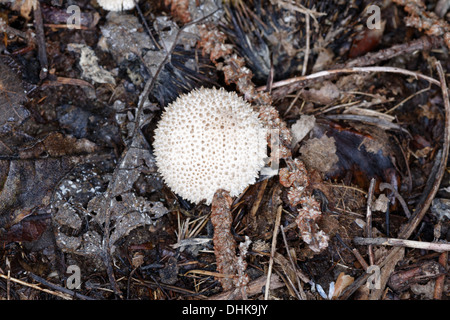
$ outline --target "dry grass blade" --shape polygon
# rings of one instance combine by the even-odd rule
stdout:
[[[268,300],[272,273],[275,251],[276,251],[277,237],[281,219],[282,207],[283,206],[279,206],[277,212],[276,218],[273,235],[272,239],[271,254],[269,262],[269,266],[267,274],[266,286],[265,289],[264,300]]]
[[[5,276],[7,275],[0,274],[0,278],[6,279],[9,283],[9,281],[34,289],[56,296],[65,300],[71,300],[73,299],[70,295],[63,293],[43,288],[35,284],[33,284],[11,277]]]

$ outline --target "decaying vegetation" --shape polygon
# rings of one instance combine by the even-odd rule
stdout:
[[[450,34],[448,1],[406,0],[402,1],[214,0],[192,1],[181,0],[135,1],[135,7],[125,12],[107,12],[94,1],[78,1],[79,20],[73,20],[64,1],[0,1],[0,241],[0,299],[9,299],[279,299],[284,300],[351,299],[449,299],[448,255],[450,236],[450,190],[448,160],[450,139],[449,60]],[[159,175],[152,147],[154,132],[164,108],[181,94],[201,87],[220,87],[236,92],[251,104],[268,131],[268,160],[257,181],[234,199],[226,190],[217,190],[210,205],[189,203],[166,186]],[[74,265],[80,272],[80,287],[72,287],[75,280]],[[377,27],[368,27],[372,19],[379,19]],[[67,20],[80,22],[74,29]]]

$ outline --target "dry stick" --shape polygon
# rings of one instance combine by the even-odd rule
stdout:
[[[161,50],[161,47],[154,37],[148,25],[144,15],[142,12],[138,3],[138,1],[134,0],[135,6],[138,13],[141,19],[141,21],[145,28],[147,33],[150,37],[153,45],[159,50]]]
[[[356,121],[372,124],[377,126],[385,130],[392,130],[401,131],[409,135],[412,135],[400,125],[379,117],[351,114],[334,114],[324,116],[328,119],[333,120]]]
[[[392,47],[384,49],[374,52],[370,52],[360,57],[348,61],[344,64],[336,65],[335,68],[337,69],[341,68],[356,67],[360,67],[365,66],[374,65],[382,61],[388,60],[400,55],[404,55],[409,53],[413,53],[417,51],[430,51],[431,49],[440,47],[443,43],[443,39],[439,37],[422,36],[421,38],[405,43],[394,45]]]
[[[308,62],[310,51],[310,15],[308,12],[306,15],[306,42],[305,55],[303,65],[302,73],[303,77],[306,73],[307,71]]]
[[[428,242],[408,240],[404,239],[390,238],[372,238],[354,237],[354,243],[360,245],[381,245],[401,247],[415,248],[420,249],[431,250],[440,252],[443,251],[450,251],[450,243],[442,243]]]
[[[400,203],[404,211],[405,215],[409,218],[411,218],[411,214],[404,199],[403,198],[398,192],[395,187],[388,183],[380,183],[379,187],[380,191],[382,191],[387,188],[388,189],[393,192],[395,197]]]
[[[233,288],[233,278],[236,270],[236,266],[235,262],[236,258],[236,250],[237,244],[231,232],[232,219],[231,210],[232,199],[228,191],[220,189],[215,192],[211,206],[211,222],[214,229],[213,241],[214,245],[214,253],[216,260],[216,268],[218,272],[229,275],[233,275],[221,278],[218,278],[223,290],[228,290]]]
[[[85,300],[94,300],[93,298],[80,294],[68,289],[54,284],[49,282],[42,278],[32,273],[30,273],[31,278],[36,281],[37,281],[46,286],[50,288],[61,292],[64,294],[70,295],[73,298],[79,298]]]
[[[305,86],[321,79],[327,79],[343,73],[357,73],[380,72],[394,73],[403,74],[408,76],[412,76],[417,79],[420,78],[438,86],[439,82],[437,80],[419,73],[400,68],[383,66],[384,67],[355,67],[322,71],[312,74],[288,79],[273,83],[272,88],[281,88],[286,86],[289,87],[280,94],[276,89],[272,93],[273,99],[276,100],[292,91],[299,90]],[[263,91],[267,88],[263,86],[256,89],[259,91]]]
[[[378,282],[379,282],[379,289],[372,289],[369,295],[369,300],[380,300],[384,292],[389,279],[393,272],[394,272],[395,268],[399,261],[403,260],[405,255],[405,247],[395,247],[399,250],[393,250],[392,254],[389,255],[389,260],[387,257],[385,260],[385,265],[381,269],[381,270]]]
[[[439,81],[433,78],[427,76],[420,73],[401,68],[385,66],[374,66],[370,67],[354,67],[322,71],[308,75],[304,76],[295,77],[288,79],[279,81],[272,84],[272,89],[278,88],[310,80],[337,75],[343,73],[361,73],[378,72],[395,73],[402,74],[413,77],[417,79],[420,78],[425,80],[436,85],[440,85]],[[266,89],[264,85],[256,90],[261,91]]]
[[[10,270],[8,270],[7,277],[7,300],[10,300],[10,295],[11,279],[11,274]]]
[[[268,183],[268,179],[264,180],[263,180],[260,186],[260,188],[258,192],[257,197],[250,211],[250,216],[253,218],[255,218],[258,210]]]
[[[272,271],[274,259],[276,248],[277,239],[278,231],[280,225],[282,209],[282,208],[281,204],[278,208],[277,213],[274,229],[272,241],[271,254],[269,262],[269,268],[268,268],[266,284],[265,291],[264,300],[268,300],[269,291]]]
[[[72,297],[66,294],[49,290],[44,288],[42,288],[37,285],[28,283],[24,281],[1,274],[0,273],[0,278],[3,278],[9,281],[28,287],[38,290],[42,291],[49,294],[54,295],[66,300],[70,300],[73,298]]]
[[[435,284],[435,288],[433,298],[439,300],[442,298],[442,294],[444,289],[445,281],[446,274],[444,274],[439,276],[436,279]],[[440,255],[439,259],[439,263],[447,270],[448,258],[448,252],[444,252]]]
[[[36,33],[36,37],[38,49],[38,58],[40,63],[41,69],[39,77],[42,80],[46,78],[48,73],[48,60],[46,50],[45,36],[43,22],[42,13],[39,1],[35,1],[36,4],[34,10],[35,29]]]
[[[376,182],[375,178],[372,178],[370,184],[368,194],[367,206],[366,219],[366,237],[372,238],[372,213],[371,209],[375,183]],[[369,245],[368,249],[369,253],[369,257],[370,265],[374,265],[374,258],[373,249],[371,245]]]
[[[420,50],[427,51],[442,46],[444,40],[440,37],[434,37],[424,36],[419,39],[403,44],[395,45],[390,48],[385,49],[372,53],[368,53],[365,55],[347,62],[348,63],[334,66],[334,69],[343,69],[351,67],[361,67],[375,64],[392,58],[397,56],[415,52]],[[283,97],[289,93],[300,89],[318,80],[318,78],[301,78],[300,76],[298,82],[290,83],[288,88],[281,88],[273,92],[272,96],[275,100]],[[263,86],[257,89],[260,90],[267,90]],[[325,78],[331,77],[333,75],[326,75]]]
[[[287,241],[283,226],[281,225],[280,224],[280,228],[284,244],[293,270],[297,271],[297,267],[294,262],[291,254],[290,251]],[[297,281],[298,289],[298,290],[295,288],[293,284],[291,284],[299,299],[300,300],[307,300],[307,298],[304,292],[297,272],[296,273],[295,271]],[[287,274],[287,277],[290,281],[290,278]]]
[[[338,233],[337,232],[336,237],[338,240],[345,248],[353,253],[355,257],[361,265],[364,270],[366,270],[370,267],[356,248],[350,248],[342,239]]]

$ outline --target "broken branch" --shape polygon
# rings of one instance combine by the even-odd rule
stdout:
[[[368,238],[356,237],[354,240],[355,244],[360,245],[376,245],[404,247],[420,249],[431,250],[440,252],[445,251],[450,251],[450,243],[441,243],[427,242],[408,240],[404,239],[390,238]]]

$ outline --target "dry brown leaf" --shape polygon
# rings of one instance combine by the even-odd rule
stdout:
[[[333,169],[334,166],[338,163],[339,159],[336,153],[336,143],[334,138],[324,135],[320,138],[314,138],[309,140],[300,148],[300,152],[302,155],[302,159],[308,167],[313,168],[321,172],[327,172]]]
[[[39,220],[40,211],[45,212],[44,208],[50,205],[53,192],[59,182],[79,161],[82,156],[95,150],[95,144],[85,139],[78,140],[70,136],[66,137],[59,133],[52,133],[41,141],[36,143],[30,148],[20,151],[9,159],[0,160],[0,228],[4,228],[9,234],[0,235],[3,241],[27,241],[34,240],[45,230],[46,224],[44,220],[34,223],[29,221],[28,217]],[[19,147],[10,145],[10,151]],[[18,225],[23,222],[23,225]]]
[[[21,16],[26,19],[29,20],[31,11],[35,9],[37,0],[19,0],[13,2],[13,6],[12,9],[18,11],[20,11]]]
[[[338,277],[335,284],[335,289],[333,294],[332,299],[337,299],[341,294],[349,285],[353,283],[354,279],[354,278],[350,276],[345,274],[346,273],[341,272]]]
[[[26,95],[19,76],[7,65],[0,60],[0,126],[2,126],[20,122],[29,116],[29,112],[23,107],[23,104],[26,100]]]

